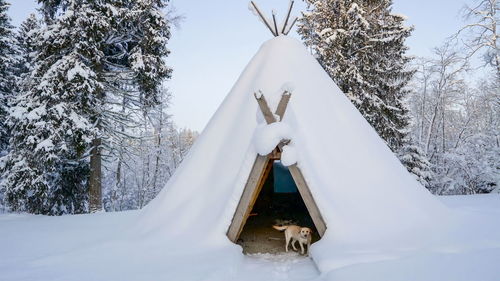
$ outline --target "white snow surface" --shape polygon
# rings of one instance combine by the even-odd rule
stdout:
[[[88,78],[90,75],[89,71],[87,69],[83,69],[86,67],[84,65],[77,61],[76,60],[75,66],[71,69],[68,71],[67,75],[68,81],[72,81],[77,75],[83,78]]]
[[[295,147],[292,145],[287,145],[283,147],[283,150],[281,156],[281,163],[285,166],[290,166],[296,163],[297,163],[297,153]]]
[[[287,123],[279,122],[268,124],[261,124],[256,128],[255,133],[253,137],[255,149],[259,155],[266,155],[272,152],[277,145],[283,140],[291,140],[292,138],[291,129]]]
[[[37,151],[41,149],[43,149],[48,152],[53,150],[52,149],[54,148],[54,143],[53,145],[52,139],[48,138],[38,143],[35,149],[35,151]]]
[[[480,205],[461,207],[463,201],[447,206],[433,196],[410,175],[372,128],[338,88],[300,42],[292,38],[280,36],[265,43],[251,61],[161,193],[140,212],[70,216],[59,218],[17,215],[0,215],[0,280],[199,280],[347,280],[454,280],[497,280],[500,272],[497,262],[500,258],[499,195],[491,195],[484,200],[492,209],[483,210]],[[323,238],[311,247],[311,259],[266,260],[266,255],[259,257],[244,257],[241,247],[230,242],[226,234],[250,171],[258,152],[253,138],[261,122],[255,116],[260,112],[253,93],[256,88],[261,89],[273,112],[282,94],[281,85],[290,81],[295,85],[290,102],[280,126],[288,126],[296,159],[328,228]],[[287,276],[273,273],[286,263]]]
[[[243,256],[238,250],[219,245],[195,251],[189,244],[195,242],[180,238],[175,241],[168,240],[164,235],[137,235],[131,225],[142,217],[139,211],[53,217],[19,214],[0,214],[0,280],[4,281],[153,281],[174,280],[247,281],[264,280],[268,281],[289,280],[376,281],[498,281],[500,253],[500,224],[498,220],[500,213],[500,194],[487,195],[455,196],[439,198],[451,209],[461,214],[460,226],[443,238],[440,244],[424,249],[414,249],[402,246],[394,251],[381,251],[359,250],[356,254],[359,258],[376,254],[384,258],[377,261],[355,262],[348,266],[322,272],[318,270],[313,259],[299,256],[295,253],[274,255],[262,254]]]
[[[295,87],[293,83],[294,82],[286,82],[282,85],[281,89],[285,92],[285,91],[291,93],[294,91]]]

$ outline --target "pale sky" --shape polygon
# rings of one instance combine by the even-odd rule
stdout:
[[[178,126],[201,131],[205,126],[261,44],[273,36],[264,26],[248,9],[248,0],[171,0],[171,5],[185,18],[179,30],[175,30],[168,46],[172,52],[167,61],[174,70],[172,79],[167,84],[174,96],[171,111]],[[413,25],[415,30],[407,42],[412,56],[430,56],[432,48],[438,46],[461,26],[462,22],[459,12],[465,3],[470,3],[475,0],[393,0],[394,4],[393,12],[407,16],[409,25]],[[6,0],[12,4],[9,13],[15,26],[19,25],[28,15],[36,10],[36,0]],[[279,22],[287,7],[289,0],[255,0],[264,12],[270,15],[272,9],[277,10]],[[304,7],[303,1],[297,0],[294,13],[298,14]],[[295,33],[290,36],[298,37]]]

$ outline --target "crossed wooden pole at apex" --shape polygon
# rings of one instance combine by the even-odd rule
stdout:
[[[261,111],[267,124],[278,122],[282,120],[291,97],[291,93],[287,91],[284,91],[276,109],[275,114],[273,114],[263,94],[261,92],[259,96],[256,92],[254,95]],[[275,157],[271,157],[280,159],[278,155],[282,152],[284,146],[290,143],[290,140],[285,139],[280,141],[276,148],[271,154]],[[280,118],[278,121],[276,117]]]
[[[268,20],[262,13],[254,1],[250,1],[250,3],[255,10],[262,21],[270,31],[275,37],[279,36],[280,34],[287,35],[291,30],[294,25],[298,19],[298,17],[294,17],[290,25],[288,25],[291,14],[292,8],[293,10],[294,0],[292,0],[289,5],[285,21],[280,31],[278,28],[276,18],[274,11],[273,11],[272,15],[273,21],[273,25],[271,25],[271,24]]]

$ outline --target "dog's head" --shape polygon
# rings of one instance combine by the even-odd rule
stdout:
[[[302,227],[300,230],[300,236],[304,238],[306,238],[310,236],[312,232],[312,230],[311,229],[306,227]]]

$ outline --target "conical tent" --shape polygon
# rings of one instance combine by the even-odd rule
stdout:
[[[160,233],[173,242],[176,238],[192,241],[183,248],[201,249],[226,248],[231,249],[235,255],[242,251],[226,237],[234,218],[256,159],[259,157],[256,132],[267,126],[254,93],[261,91],[271,110],[275,111],[285,89],[289,89],[292,95],[280,124],[285,124],[289,128],[288,137],[296,155],[296,163],[327,228],[322,239],[311,247],[312,257],[321,269],[350,262],[337,260],[339,251],[332,250],[340,247],[346,252],[349,245],[363,245],[363,249],[402,237],[407,232],[425,231],[447,209],[423,187],[406,170],[378,135],[339,89],[302,44],[295,39],[280,35],[265,43],[249,63],[232,89],[209,122],[180,166],[162,191],[145,209],[141,217],[141,230]]]

